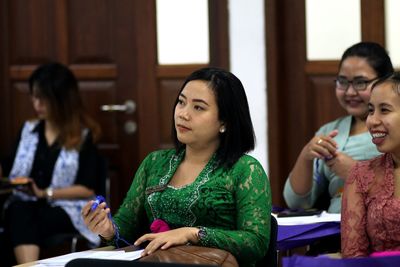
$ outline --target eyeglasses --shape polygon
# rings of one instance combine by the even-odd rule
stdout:
[[[371,82],[376,81],[379,77],[373,78],[375,79],[367,80],[361,79],[357,79],[350,81],[344,78],[340,77],[338,77],[338,78],[334,80],[336,85],[336,89],[341,90],[346,92],[349,87],[351,83],[352,85],[354,90],[359,91],[364,91],[368,86]]]

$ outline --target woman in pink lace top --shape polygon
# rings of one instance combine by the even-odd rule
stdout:
[[[373,86],[369,106],[369,113],[366,123],[372,137],[372,141],[383,155],[371,160],[360,162],[353,168],[346,182],[342,203],[342,222],[341,226],[342,242],[342,257],[358,257],[367,256],[374,252],[400,250],[400,73],[395,73],[391,76],[378,80]]]

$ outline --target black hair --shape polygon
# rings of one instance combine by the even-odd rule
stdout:
[[[394,72],[393,66],[390,58],[388,54],[384,48],[380,44],[373,42],[360,42],[353,45],[345,50],[340,61],[339,68],[340,69],[344,60],[351,56],[357,57],[364,58],[374,70],[378,77],[382,77],[386,75],[390,74]]]
[[[224,133],[220,133],[220,144],[217,150],[216,155],[220,166],[230,167],[244,154],[254,149],[255,143],[255,136],[250,114],[249,107],[245,91],[241,82],[236,76],[229,72],[218,68],[210,68],[206,67],[195,71],[187,77],[180,90],[174,104],[174,111],[178,102],[180,94],[189,81],[200,80],[208,82],[208,87],[214,92],[218,108],[219,120],[224,123],[226,130]],[[177,153],[185,148],[185,144],[178,141],[175,125],[175,120],[173,115],[172,124],[172,137]]]
[[[394,73],[387,75],[377,80],[372,86],[371,90],[372,90],[377,87],[377,86],[382,84],[388,82],[393,84],[393,88],[394,92],[400,95],[400,72],[394,72]]]

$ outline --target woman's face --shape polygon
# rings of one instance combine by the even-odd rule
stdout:
[[[393,90],[393,83],[389,82],[385,82],[379,85],[372,90],[369,106],[369,113],[366,122],[368,129],[372,136],[372,141],[380,152],[386,153],[390,152],[400,156],[400,95]]]
[[[174,111],[175,126],[178,140],[182,143],[197,149],[208,148],[212,147],[215,151],[219,146],[219,132],[222,125],[218,118],[218,108],[214,92],[208,86],[207,82],[199,80],[194,80],[189,82],[188,82],[180,94],[179,99]]]
[[[47,102],[44,98],[40,97],[38,93],[39,91],[36,85],[34,85],[32,94],[31,98],[34,110],[35,110],[39,119],[48,119],[48,111]]]
[[[368,113],[368,103],[370,96],[372,83],[368,83],[366,90],[358,91],[354,89],[353,84],[350,84],[347,90],[336,88],[336,96],[341,106],[346,110],[348,114],[354,116],[358,118],[365,119]],[[348,81],[352,81],[356,80],[361,81],[368,81],[376,78],[378,76],[374,70],[369,64],[366,59],[358,57],[353,56],[345,59],[342,63],[338,76],[339,79],[345,79]]]

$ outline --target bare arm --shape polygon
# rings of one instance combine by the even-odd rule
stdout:
[[[68,187],[62,188],[53,189],[53,194],[52,199],[72,199],[87,198],[93,196],[95,194],[94,190],[88,188],[88,187],[81,185],[73,185]],[[46,189],[39,189],[33,179],[29,178],[30,180],[32,193],[37,197],[40,198],[45,198],[46,196]]]
[[[54,189],[53,192],[53,199],[69,199],[86,198],[90,197],[95,195],[95,194],[94,190],[90,189],[85,186],[81,185],[71,185],[73,186],[62,188]]]

